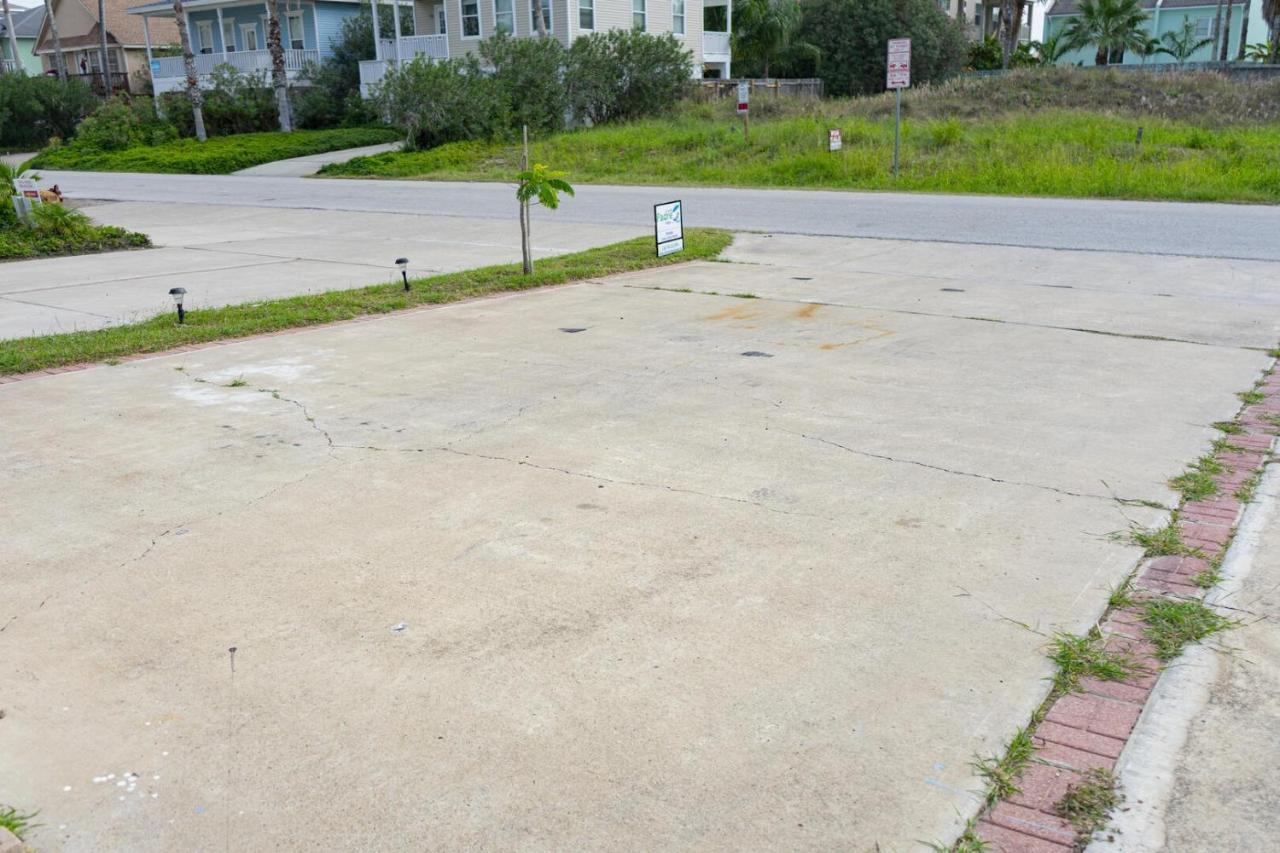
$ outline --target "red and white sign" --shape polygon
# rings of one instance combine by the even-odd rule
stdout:
[[[892,89],[910,88],[911,50],[911,40],[906,38],[888,40],[886,89]]]
[[[749,84],[741,81],[738,85],[737,110],[738,114],[746,114],[749,109]]]
[[[841,129],[831,129],[829,132],[829,150],[833,152],[842,149],[842,133]]]
[[[36,203],[40,203],[41,199],[38,187],[34,180],[26,178],[18,178],[13,181],[13,185],[18,194],[32,200]]]

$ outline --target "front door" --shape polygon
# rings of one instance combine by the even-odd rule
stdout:
[[[245,51],[255,51],[259,50],[258,35],[256,24],[241,24],[241,40]]]

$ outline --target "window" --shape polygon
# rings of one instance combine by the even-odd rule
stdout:
[[[550,0],[542,0],[541,4],[543,19],[547,33],[550,34],[553,28],[552,21]],[[530,4],[531,24],[531,32],[536,34],[539,32],[536,21],[534,2],[538,0],[531,0]]]
[[[447,19],[446,12],[443,6],[437,6],[435,11],[437,26],[437,34],[447,34]]]
[[[672,0],[672,33],[680,35],[685,34],[685,0]]]
[[[633,8],[633,29],[643,31],[646,29],[646,0],[632,0]]]
[[[513,0],[494,0],[494,32],[505,32],[509,34],[514,34],[514,11]]]
[[[299,11],[287,13],[287,19],[289,43],[290,48],[296,50],[305,50],[304,32],[305,34],[303,13]]]
[[[244,50],[249,51],[255,51],[259,50],[258,32],[256,24],[240,24],[241,40]]]
[[[1197,39],[1213,38],[1215,34],[1215,27],[1216,19],[1213,17],[1198,18],[1195,22],[1195,35]]]
[[[480,37],[480,25],[479,4],[478,0],[460,0],[461,24],[461,34],[464,39]]]
[[[212,22],[208,21],[197,21],[197,33],[199,44],[199,52],[202,54],[210,54],[214,52],[213,43],[213,29]]]
[[[224,20],[222,23],[222,32],[223,48],[224,52],[235,52],[236,48],[234,31],[235,26],[234,21]]]
[[[579,18],[579,28],[585,30],[594,30],[594,0],[578,0]]]

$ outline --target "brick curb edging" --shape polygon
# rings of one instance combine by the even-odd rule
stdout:
[[[1070,788],[1085,781],[1085,773],[1095,769],[1112,771],[1164,667],[1144,634],[1141,603],[1109,609],[1098,625],[1106,649],[1126,654],[1141,669],[1121,682],[1082,677],[1079,691],[1063,695],[1048,706],[1032,737],[1035,750],[1030,763],[1015,780],[1017,790],[981,812],[971,831],[992,850],[1007,853],[1062,853],[1079,849],[1077,832],[1070,822],[1056,814],[1055,808]],[[1133,590],[1152,598],[1203,600],[1206,591],[1193,579],[1213,569],[1230,544],[1244,504],[1235,494],[1264,467],[1280,425],[1280,375],[1273,364],[1256,388],[1264,395],[1261,402],[1245,405],[1236,420],[1243,431],[1224,437],[1226,447],[1214,457],[1225,469],[1213,477],[1219,493],[1209,499],[1183,502],[1175,518],[1184,545],[1199,550],[1204,556],[1164,556],[1143,558],[1132,577]]]

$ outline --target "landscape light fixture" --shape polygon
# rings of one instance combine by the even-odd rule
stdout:
[[[183,303],[186,292],[186,289],[182,287],[174,287],[169,290],[169,294],[173,299],[177,309],[179,325],[185,322],[185,312]]]
[[[410,259],[402,257],[395,260],[395,264],[400,268],[404,285],[404,290],[407,292],[411,289],[407,277],[407,267]]]

